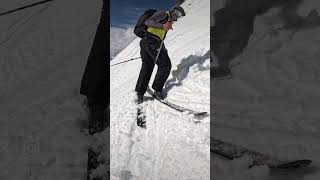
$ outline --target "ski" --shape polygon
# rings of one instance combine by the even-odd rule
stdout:
[[[152,90],[148,87],[147,90],[148,93],[157,100],[162,103],[173,109],[174,109],[180,112],[187,112],[187,114],[192,114],[196,116],[202,116],[207,114],[207,112],[200,112],[189,109],[175,104],[170,102],[166,100],[163,100],[158,98],[154,95],[154,91]]]
[[[137,125],[143,128],[146,128],[146,120],[145,122],[146,117],[144,112],[143,111],[143,107],[141,103],[139,105],[138,103],[137,112]]]
[[[87,180],[93,180],[93,177],[92,179],[91,175],[94,169],[95,170],[99,165],[98,158],[98,154],[91,149],[89,149],[88,152],[87,170]],[[98,180],[97,177],[96,180]]]
[[[255,166],[264,165],[266,165],[271,168],[284,169],[295,168],[299,168],[307,166],[312,163],[312,161],[307,159],[286,160],[278,158],[265,154],[248,149],[238,145],[216,139],[211,137],[210,142],[210,151],[214,153],[230,160],[231,160],[242,157],[242,156],[247,155],[251,157],[253,161],[252,165],[248,168]]]

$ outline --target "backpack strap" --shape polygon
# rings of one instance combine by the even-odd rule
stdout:
[[[147,32],[149,32],[151,36],[154,36],[160,39],[160,40],[164,40],[166,36],[167,33],[168,32],[163,29],[159,29],[150,27],[148,27]],[[169,11],[166,11],[166,17],[158,23],[160,23],[163,24],[171,20],[170,14]]]
[[[163,20],[162,19],[159,23],[163,24],[171,20],[171,16],[169,12],[170,11],[166,11],[166,16]]]

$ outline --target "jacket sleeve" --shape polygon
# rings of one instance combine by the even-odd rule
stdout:
[[[167,15],[165,11],[161,10],[160,10],[156,12],[153,15],[145,21],[145,24],[146,26],[155,28],[162,29],[163,24],[159,23],[164,19],[165,19]]]

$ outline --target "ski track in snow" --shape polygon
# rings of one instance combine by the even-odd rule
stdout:
[[[209,149],[210,143],[210,132],[209,128],[210,120],[209,116],[199,119],[176,111],[153,99],[145,93],[146,100],[143,104],[147,128],[143,129],[136,125],[136,120],[137,106],[135,103],[135,95],[134,90],[140,69],[141,64],[141,60],[134,61],[126,63],[120,66],[111,67],[111,127],[110,131],[111,135],[111,179],[130,179],[134,180],[147,179],[154,180],[159,179],[209,179],[210,153]],[[210,91],[209,87],[210,79],[209,71],[210,67],[209,54],[209,0],[203,0],[199,1],[191,0],[187,0],[183,5],[188,15],[173,25],[174,30],[169,32],[165,41],[165,44],[172,62],[172,71],[165,86],[165,92],[167,92],[167,99],[171,102],[181,105],[188,108],[200,111],[210,111]],[[140,39],[136,39],[125,49],[112,60],[112,64],[128,59],[140,56],[140,50],[139,43]],[[152,77],[150,84],[154,81]]]

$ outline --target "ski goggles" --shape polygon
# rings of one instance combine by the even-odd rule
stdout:
[[[176,16],[177,19],[183,16],[183,15],[180,11],[175,9],[173,12]]]

